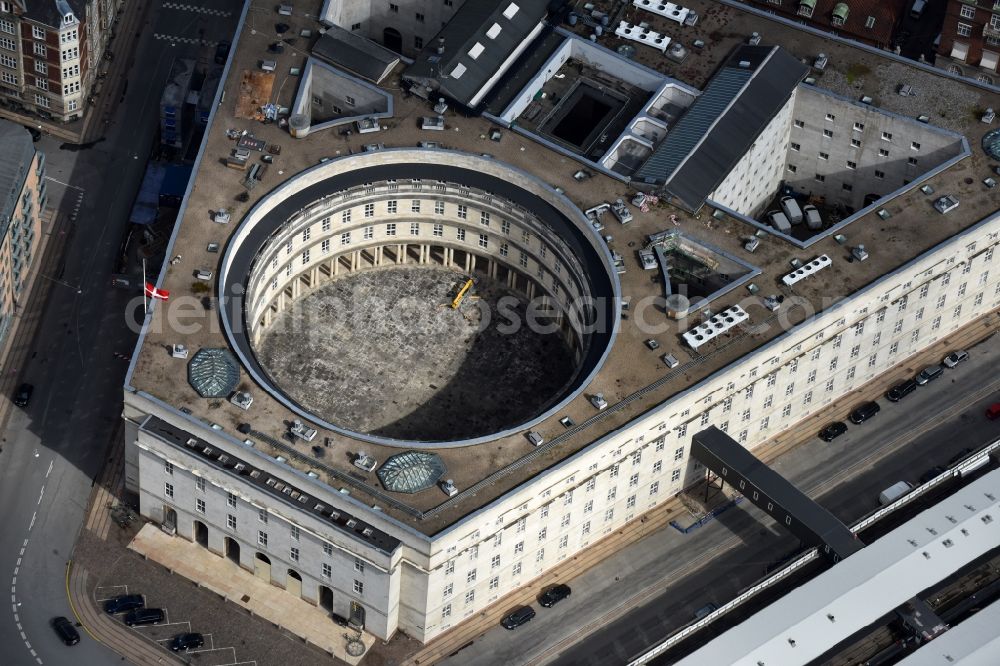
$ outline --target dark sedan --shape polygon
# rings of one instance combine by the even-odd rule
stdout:
[[[880,410],[880,406],[875,402],[868,402],[855,409],[849,416],[850,420],[855,424],[860,424],[875,416]]]
[[[830,424],[823,428],[819,433],[819,438],[826,442],[829,442],[847,432],[847,426],[842,422],[838,421]]]
[[[914,379],[909,379],[890,388],[885,397],[892,402],[897,402],[914,391],[918,385]]]
[[[531,620],[536,615],[535,611],[530,607],[526,606],[518,609],[509,614],[502,619],[501,624],[506,629],[511,630],[515,629]]]
[[[144,599],[142,595],[136,594],[130,594],[128,595],[121,595],[107,600],[104,605],[105,612],[109,614],[115,614],[123,612],[135,610],[144,606]]]
[[[164,621],[165,615],[163,609],[149,608],[141,608],[129,612],[124,618],[125,624],[130,627],[138,625],[144,625],[159,624]]]
[[[60,616],[53,619],[51,622],[53,628],[65,645],[69,646],[76,645],[80,640],[80,636],[72,622],[65,617]]]
[[[189,632],[191,633],[182,633],[175,636],[169,645],[172,651],[183,651],[200,648],[204,645],[204,636],[200,633]]]
[[[541,606],[548,608],[571,595],[571,591],[570,587],[564,584],[559,584],[547,590],[539,596],[538,600]]]

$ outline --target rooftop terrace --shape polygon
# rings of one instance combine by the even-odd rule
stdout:
[[[471,447],[436,450],[460,492],[490,477],[473,492],[448,498],[436,487],[406,495],[381,490],[375,472],[361,474],[346,454],[363,450],[382,462],[401,450],[362,442],[321,430],[318,441],[328,438],[332,454],[317,458],[308,444],[285,439],[292,412],[250,382],[244,383],[255,399],[249,413],[226,401],[201,398],[187,383],[187,362],[171,357],[168,346],[182,343],[192,350],[227,346],[213,305],[203,308],[194,273],[202,269],[217,271],[220,255],[206,251],[209,242],[224,246],[237,224],[263,195],[321,160],[356,154],[373,141],[390,148],[412,148],[429,139],[455,151],[484,155],[530,173],[561,191],[582,210],[632,194],[623,182],[598,174],[581,182],[573,177],[582,164],[506,129],[497,143],[488,137],[494,128],[486,119],[446,113],[444,132],[421,131],[418,118],[431,114],[426,101],[401,95],[399,67],[381,83],[394,97],[394,118],[382,120],[383,130],[374,135],[319,133],[297,141],[279,126],[236,117],[241,74],[256,69],[276,36],[268,22],[277,22],[271,3],[253,1],[256,31],[247,23],[236,41],[222,101],[206,134],[203,153],[168,258],[160,286],[171,291],[172,300],[155,308],[129,378],[130,386],[205,423],[216,423],[237,440],[249,436],[262,454],[281,455],[302,471],[312,471],[334,488],[349,487],[352,496],[425,533],[433,534],[784,332],[776,325],[734,330],[694,353],[682,343],[680,334],[701,320],[670,321],[655,307],[636,312],[635,304],[663,295],[663,280],[640,267],[635,254],[652,234],[677,227],[690,238],[747,261],[762,270],[754,279],[764,294],[776,293],[792,259],[807,261],[823,253],[834,259],[823,280],[804,280],[794,290],[816,310],[853,293],[996,210],[995,194],[981,185],[991,165],[978,146],[988,128],[972,112],[988,105],[986,92],[834,43],[822,44],[833,65],[815,83],[852,96],[872,93],[875,103],[908,115],[926,111],[933,122],[967,135],[974,154],[930,179],[935,191],[959,196],[961,208],[943,217],[932,210],[933,198],[913,189],[884,206],[892,215],[883,221],[874,213],[856,221],[846,231],[851,245],[864,244],[872,251],[869,261],[847,264],[847,249],[828,237],[804,252],[775,237],[765,237],[752,256],[741,246],[756,229],[731,218],[716,219],[706,207],[696,218],[659,204],[645,213],[633,209],[634,222],[622,227],[607,213],[602,220],[612,249],[623,257],[622,293],[634,306],[604,364],[587,391],[535,429],[546,437],[546,446],[535,449],[521,433]],[[753,29],[810,62],[815,55],[817,39],[711,2],[688,2],[703,18],[696,28],[682,28],[651,15],[642,17],[664,31],[683,30],[686,43],[698,36],[710,44],[677,67],[656,51],[639,45],[639,59],[699,88],[734,45]],[[257,138],[282,148],[247,202],[237,201],[246,174],[224,166],[235,145],[226,130],[251,130]],[[307,39],[268,58],[278,60],[271,101],[290,108],[299,82],[288,70],[304,66]],[[737,288],[711,304],[716,313],[739,302],[755,325],[776,322],[775,314]],[[295,16],[280,18],[291,26],[290,34],[315,29],[320,0],[297,4]],[[170,325],[167,318],[187,307],[187,322],[202,322],[187,334]],[[903,78],[922,93],[914,100],[885,92]],[[586,396],[602,392],[609,408],[597,413]],[[212,212],[227,208],[234,221],[227,225],[212,222]],[[669,370],[660,359],[667,352],[677,357],[681,365]],[[784,313],[795,324],[803,319],[803,308]],[[567,415],[578,425],[566,429],[558,420]],[[654,353],[644,343],[652,337],[661,345]],[[253,427],[248,435],[236,432],[247,421]]]

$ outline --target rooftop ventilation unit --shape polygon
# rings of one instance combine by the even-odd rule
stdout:
[[[785,285],[791,286],[800,281],[831,265],[831,259],[826,255],[821,255],[816,258],[783,277],[782,280]]]
[[[315,437],[318,432],[314,429],[310,428],[300,421],[296,419],[290,429],[290,430],[293,435],[310,443]]]
[[[670,37],[661,34],[629,23],[625,21],[621,21],[615,33],[618,37],[631,40],[653,47],[664,53],[665,53],[671,41]]]
[[[243,391],[239,391],[230,396],[230,402],[243,410],[248,410],[253,402],[253,397],[249,392]]]
[[[443,492],[450,497],[457,495],[458,491],[452,479],[448,479],[439,483]]]
[[[685,21],[692,12],[686,8],[670,2],[662,2],[658,0],[633,0],[633,5],[638,8],[643,9],[668,19],[675,21],[680,25],[684,25]]]
[[[181,344],[174,344],[171,348],[171,356],[175,358],[185,359],[188,358],[189,353],[187,347]]]
[[[735,305],[711,317],[706,321],[683,333],[684,340],[692,349],[697,350],[703,345],[721,335],[739,324],[749,320],[749,316],[740,306]]]

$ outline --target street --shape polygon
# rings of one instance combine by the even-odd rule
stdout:
[[[765,574],[765,568],[794,550],[798,542],[746,502],[687,535],[667,527],[628,547],[576,579],[567,581],[574,594],[551,609],[538,608],[534,620],[512,632],[496,627],[440,664],[447,666],[501,664],[551,664],[579,666],[623,663],[663,639],[673,630],[693,620],[695,611],[710,602],[720,605]],[[984,408],[1000,396],[1000,380],[994,371],[1000,364],[1000,342],[995,337],[970,350],[970,360],[895,404],[881,398],[882,411],[869,422],[849,428],[848,433],[828,444],[816,438],[782,456],[775,468],[848,524],[876,508],[878,492],[899,479],[915,482],[928,468],[945,463],[964,446],[980,446],[1000,436],[1000,424],[983,417]],[[630,598],[646,593],[638,607],[624,608]],[[588,631],[587,625],[606,614],[600,630]]]
[[[239,9],[237,2],[207,2],[228,12],[210,14],[188,6],[154,3],[145,15],[128,86],[102,141],[81,150],[62,150],[58,141],[45,137],[35,145],[46,153],[50,207],[58,209],[67,221],[60,228],[69,235],[65,254],[53,274],[41,274],[40,279],[53,282],[24,366],[4,369],[36,387],[32,402],[24,409],[15,408],[3,433],[0,460],[0,501],[5,509],[0,518],[0,570],[11,577],[11,604],[0,618],[0,636],[5,646],[5,664],[101,664],[119,662],[121,658],[83,633],[80,645],[65,648],[48,625],[53,616],[75,617],[67,599],[66,568],[82,522],[93,479],[99,474],[119,419],[126,362],[115,355],[129,355],[136,339],[126,326],[123,313],[131,294],[109,288],[109,280],[128,215],[154,139],[163,84],[175,55],[211,57],[214,41],[230,38]]]

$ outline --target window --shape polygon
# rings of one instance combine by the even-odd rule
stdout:
[[[228,506],[232,507],[236,507],[236,497],[233,493],[229,492],[228,494],[227,492],[227,502]]]
[[[396,223],[387,223],[385,232],[387,236],[396,236]]]
[[[467,583],[474,583],[477,579],[477,570],[474,568],[467,572]]]
[[[16,42],[12,39],[8,38],[0,38],[0,48],[7,50],[13,51],[17,50]],[[39,63],[43,65],[46,63]]]
[[[374,203],[365,203],[364,214],[365,218],[370,218],[374,216]]]
[[[975,7],[966,6],[962,6],[960,10],[960,16],[963,18],[971,19],[975,17]]]
[[[592,512],[593,508],[593,500],[588,500],[585,504],[583,513],[588,514]]]
[[[15,25],[13,22],[6,20],[0,20],[0,31],[9,34],[15,34]]]
[[[204,499],[198,498],[196,501],[196,512],[204,514],[206,510],[206,504]]]
[[[236,530],[237,525],[236,522],[236,517],[231,514],[227,514],[227,527],[232,530]]]
[[[523,553],[524,545],[524,541],[520,541],[515,544],[514,551],[515,554]]]
[[[915,142],[911,142],[911,146],[910,146],[912,150],[919,151],[921,147],[921,143],[913,141]]]
[[[438,215],[443,215],[445,211],[445,206],[444,202],[440,201],[435,201],[434,208],[434,213]]]
[[[794,120],[794,126],[798,128],[804,128],[804,122],[800,120]]]
[[[424,14],[420,13],[415,13],[415,17],[416,21],[420,22],[424,22],[425,16],[424,18]]]
[[[72,30],[65,31],[60,34],[60,42],[63,44],[74,42],[78,40],[78,32],[76,28]]]
[[[834,134],[832,130],[824,129],[823,134],[825,138],[831,138],[835,135]]]
[[[819,152],[818,157],[822,160],[828,160],[829,158],[829,154],[824,152]]]
[[[847,168],[851,170],[855,170],[857,167],[857,163],[849,160],[846,163]]]
[[[500,567],[500,555],[494,555],[491,559],[491,569],[495,569]]]
[[[300,529],[298,526],[292,525],[290,529],[290,535],[292,540],[299,541],[300,539]]]
[[[268,520],[268,514],[266,510],[262,508],[258,510],[258,518],[261,523],[267,524]]]
[[[332,575],[332,566],[328,563],[322,563],[322,572],[321,574],[324,579],[330,579]]]
[[[792,173],[796,173],[797,171],[797,166],[792,164],[788,164],[787,167],[788,171]]]
[[[9,68],[13,69],[17,68],[17,60],[9,55],[4,54],[0,54],[0,65]]]
[[[842,189],[846,191],[852,191],[853,187],[851,184],[847,183],[843,183],[842,185]]]
[[[681,474],[681,470],[677,469],[673,470],[672,469],[671,478],[671,482],[676,482],[680,480]]]
[[[907,160],[909,166],[917,166],[918,162],[917,158],[911,157]]]
[[[632,475],[631,476],[629,482],[629,487],[634,487],[638,485],[639,479],[639,475],[640,474],[636,473]]]
[[[819,182],[824,182],[825,180],[825,176],[821,174],[815,174],[815,180]]]
[[[307,250],[304,250],[301,254],[301,261],[303,265],[308,264],[310,260],[310,252],[307,248]]]
[[[417,49],[422,49],[424,45],[422,37],[416,36],[414,38],[414,48]]]
[[[492,590],[497,589],[499,586],[499,577],[495,576],[490,579],[489,584],[489,589]]]
[[[267,547],[268,543],[268,534],[262,530],[258,530],[258,545],[263,547]]]
[[[610,508],[606,510],[604,518],[605,522],[611,521],[613,518],[614,513],[614,509]]]
[[[456,214],[459,219],[467,219],[468,215],[468,209],[466,205],[459,204],[457,207],[457,212]]]
[[[299,547],[290,547],[290,551],[289,555],[291,560],[296,562],[299,561]]]
[[[481,211],[480,223],[485,226],[490,226],[490,214],[485,211]]]
[[[174,496],[174,486],[170,483],[165,483],[164,490],[166,497],[173,498]]]
[[[879,156],[882,157],[889,157],[889,151],[885,149],[880,148],[878,151]]]
[[[616,487],[613,487],[608,490],[607,497],[607,501],[611,501],[615,500],[616,496]]]
[[[350,26],[352,31],[360,30],[363,24],[359,23],[354,23]]]
[[[374,226],[366,226],[363,230],[363,240],[372,240],[374,233]]]
[[[333,555],[333,548],[332,544],[328,543],[323,543],[323,549],[324,555],[328,557]]]
[[[865,26],[867,29],[871,29],[874,27],[875,23],[875,17],[869,16],[866,19]]]
[[[790,146],[790,147],[792,151],[800,151],[801,146],[797,143],[791,141]]]
[[[358,595],[363,595],[364,585],[362,581],[355,579],[353,582],[353,588],[354,592]]]
[[[36,87],[42,90],[46,91],[49,89],[48,84],[48,79],[40,77],[36,77],[35,82]]]
[[[465,602],[467,605],[473,603],[475,598],[475,591],[470,589],[465,595]]]
[[[543,527],[543,528],[539,530],[537,538],[538,541],[541,542],[545,540],[547,536],[547,528]]]
[[[455,564],[454,560],[450,560],[446,563],[445,570],[445,575],[450,575],[454,573]]]
[[[826,120],[831,122],[835,120],[835,115],[828,113],[824,116]]]
[[[61,52],[61,60],[64,62],[77,59],[79,58],[79,47],[72,47]]]
[[[479,234],[479,239],[478,243],[480,248],[488,248],[488,236],[485,234]]]
[[[200,477],[196,477],[196,486],[198,491],[204,492],[206,483],[204,478]]]
[[[325,254],[330,252],[330,243],[329,239],[324,239],[321,243],[321,252]]]
[[[892,138],[892,134],[888,132],[883,131],[881,134],[881,139],[885,141],[891,142]]]
[[[391,3],[390,2],[389,7],[390,12],[397,13],[399,12],[399,6],[396,4]]]
[[[876,170],[875,169],[874,174],[875,178],[880,179],[884,179],[885,175],[884,171]]]
[[[542,505],[540,512],[540,518],[543,519],[547,518],[549,513],[549,505],[547,504],[543,506]]]
[[[35,39],[46,40],[46,34],[44,29],[38,26],[32,26],[32,34]]]
[[[79,76],[80,72],[80,68],[79,64],[75,64],[63,68],[63,78],[71,78]]]
[[[391,214],[397,213],[397,200],[388,200],[387,203],[387,212]]]

